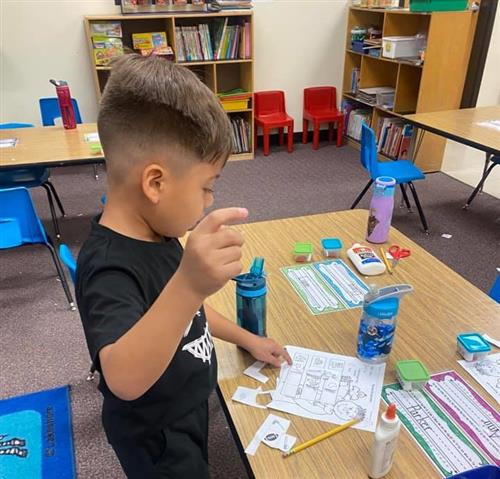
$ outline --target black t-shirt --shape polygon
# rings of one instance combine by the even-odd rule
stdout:
[[[122,235],[99,224],[97,218],[92,221],[92,229],[79,254],[77,268],[76,297],[89,351],[98,371],[100,371],[99,352],[101,348],[116,341],[142,318],[155,301],[179,266],[183,251],[178,239],[168,238],[159,243],[136,240]],[[165,427],[182,417],[205,401],[216,384],[217,370],[216,356],[203,308],[201,307],[186,330],[171,362],[157,382],[141,397],[132,401],[125,401],[118,398],[110,391],[102,373],[99,388],[104,397],[103,410],[103,424],[110,441],[143,437],[160,428]]]

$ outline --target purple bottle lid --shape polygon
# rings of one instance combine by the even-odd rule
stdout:
[[[379,176],[381,177],[377,177],[375,181],[377,186],[388,187],[395,186],[396,182],[397,181],[393,178],[388,176]]]

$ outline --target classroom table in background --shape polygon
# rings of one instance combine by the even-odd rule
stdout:
[[[83,164],[104,163],[104,157],[101,151],[96,154],[91,151],[91,142],[85,141],[85,134],[97,133],[97,125],[93,123],[78,124],[75,129],[67,130],[62,126],[56,126],[0,130],[0,139],[3,140],[16,138],[17,142],[15,146],[0,148],[0,169],[39,166],[50,167],[69,166]]]
[[[401,300],[395,344],[386,366],[384,385],[396,382],[395,363],[400,360],[420,358],[431,374],[455,369],[488,402],[495,404],[491,396],[457,364],[456,336],[461,332],[477,331],[483,333],[498,334],[500,308],[493,300],[394,228],[390,228],[390,242],[412,250],[412,255],[397,267],[393,273],[364,279],[367,284],[374,283],[378,286],[400,283],[410,283],[416,290]],[[313,316],[280,271],[281,267],[293,264],[292,251],[294,242],[309,241],[314,243],[314,261],[321,260],[320,238],[335,236],[340,238],[346,247],[365,238],[367,210],[347,211],[234,226],[244,233],[246,238],[243,261],[248,268],[254,256],[265,257],[265,269],[268,275],[267,322],[267,335],[281,343],[350,356],[356,356],[356,342],[361,308]],[[237,386],[258,387],[257,382],[243,375],[243,370],[255,361],[249,355],[233,345],[216,340],[219,366],[219,390],[224,408],[248,470],[257,478],[319,478],[354,479],[367,477],[367,462],[373,437],[373,433],[350,429],[286,459],[276,450],[261,444],[255,456],[247,456],[243,451],[269,413],[274,413],[292,420],[287,433],[296,437],[299,444],[332,428],[330,424],[275,411],[255,408],[230,401]],[[402,429],[393,467],[387,478],[420,477],[437,479],[440,475],[407,431]],[[234,282],[230,283],[206,302],[231,319],[236,318]],[[263,389],[273,389],[279,370],[266,368],[262,372],[271,377]],[[352,267],[344,251],[341,258]]]

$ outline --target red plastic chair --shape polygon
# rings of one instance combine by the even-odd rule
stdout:
[[[255,146],[257,143],[257,130],[259,125],[262,128],[264,141],[264,155],[269,155],[269,134],[271,129],[278,128],[279,132],[279,144],[284,145],[284,128],[287,127],[288,152],[293,152],[293,134],[294,120],[286,113],[285,106],[285,96],[283,91],[266,91],[264,92],[257,92],[254,94],[255,112]]]
[[[313,149],[318,149],[319,145],[319,139],[320,123],[329,123],[329,141],[333,141],[333,129],[335,122],[337,125],[337,147],[342,146],[343,124],[343,114],[337,110],[336,101],[336,91],[335,87],[312,87],[304,89],[303,126],[302,143],[307,143],[309,121],[313,121]]]

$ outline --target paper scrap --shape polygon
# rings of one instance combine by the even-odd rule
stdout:
[[[468,362],[464,360],[459,360],[458,363],[485,389],[493,396],[498,403],[500,403],[500,353],[492,354],[481,360],[472,362]]]
[[[281,435],[285,435],[290,425],[290,421],[286,419],[270,413],[268,416],[259,428],[254,436],[245,450],[245,453],[254,456],[261,442],[268,436],[268,441],[277,442],[277,440]],[[269,434],[276,434],[278,437],[274,438]]]
[[[478,127],[479,126],[480,126],[492,128],[497,130],[500,131],[500,120],[485,120],[487,121],[477,122]]]
[[[256,361],[250,366],[246,369],[244,370],[244,374],[263,383],[267,382],[269,378],[260,372],[260,371],[265,365],[265,363],[261,361]]]
[[[452,237],[452,235],[450,234],[444,233],[440,236],[447,239],[453,238]]]
[[[17,138],[8,138],[6,139],[0,139],[0,148],[4,148],[15,147],[17,144]]]
[[[84,134],[84,141],[86,142],[93,143],[100,142],[98,131],[93,133],[88,133]]]
[[[363,430],[375,431],[384,376],[385,364],[373,365],[365,363],[356,358],[291,346],[285,346],[293,361],[292,365],[285,364],[281,368],[278,385],[270,403],[266,407],[309,418],[336,424],[342,424],[364,411],[365,419],[352,427]]]
[[[256,389],[248,388],[239,385],[232,397],[232,400],[251,406],[259,408],[266,409],[268,406],[257,403],[257,396],[263,394],[270,394],[272,398],[272,393],[274,393],[274,390],[270,390],[262,391],[262,388],[260,387]]]
[[[500,348],[500,340],[495,339],[490,336],[486,334],[483,334],[482,336],[484,340],[492,344],[498,348]]]
[[[297,439],[296,437],[286,434],[278,434],[274,432],[270,432],[263,438],[262,442],[270,447],[281,450],[283,452],[288,452],[292,448],[295,443]]]

